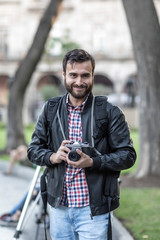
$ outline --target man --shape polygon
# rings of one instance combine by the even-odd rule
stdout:
[[[119,206],[119,199],[117,185],[117,179],[121,170],[131,167],[135,163],[136,155],[130,137],[128,127],[125,121],[123,113],[117,107],[110,104],[105,97],[93,97],[92,92],[94,77],[95,60],[90,54],[83,50],[79,49],[74,49],[65,55],[63,61],[63,76],[64,82],[67,92],[65,96],[49,100],[45,105],[43,110],[36,125],[31,142],[28,149],[28,157],[34,163],[47,166],[47,196],[48,202],[51,206],[50,215],[50,229],[52,240],[61,239],[67,240],[78,239],[91,239],[100,240],[107,239],[107,234],[111,240],[110,229],[110,216],[109,212]],[[75,142],[79,142],[86,147],[75,150],[80,159],[76,160],[68,156]],[[87,148],[87,142],[91,148]],[[91,151],[85,153],[86,149]]]

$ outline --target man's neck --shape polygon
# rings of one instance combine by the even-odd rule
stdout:
[[[85,97],[81,99],[75,98],[73,96],[72,97],[70,93],[69,95],[68,98],[69,96],[69,101],[72,105],[74,107],[80,106],[85,100],[87,98],[85,95]]]

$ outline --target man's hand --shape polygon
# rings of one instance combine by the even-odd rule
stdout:
[[[50,162],[53,164],[62,163],[60,162],[65,161],[66,163],[67,159],[67,156],[70,150],[70,149],[65,146],[68,142],[69,143],[71,142],[68,140],[64,140],[56,153],[53,153],[50,157]]]
[[[71,161],[67,156],[67,163],[72,166],[76,168],[83,168],[92,167],[93,165],[93,159],[91,158],[87,155],[78,149],[76,149],[76,151],[81,157],[78,161],[74,162],[75,161]]]

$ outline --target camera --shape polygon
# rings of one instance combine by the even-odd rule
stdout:
[[[73,142],[73,143],[66,144],[66,148],[67,146],[70,150],[69,155],[68,153],[68,157],[70,160],[75,162],[79,160],[81,156],[76,152],[76,149],[78,149],[85,153],[85,154],[90,155],[90,147],[88,143]]]

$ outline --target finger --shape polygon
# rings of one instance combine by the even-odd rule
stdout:
[[[71,142],[68,140],[63,140],[61,144],[61,146],[65,146],[68,142],[69,143]]]
[[[65,146],[61,146],[59,150],[61,151],[59,152],[62,152],[69,153],[70,149]]]
[[[56,162],[67,161],[67,157],[66,154],[60,153],[56,156],[56,159],[55,157]]]
[[[84,154],[81,150],[77,149],[76,148],[76,152],[82,157]]]
[[[68,165],[72,165],[70,166],[77,168],[77,166],[76,162],[72,161],[68,158],[67,157],[67,161]]]
[[[66,154],[64,152],[60,152],[57,156],[57,158],[62,159],[62,158],[66,158]]]

